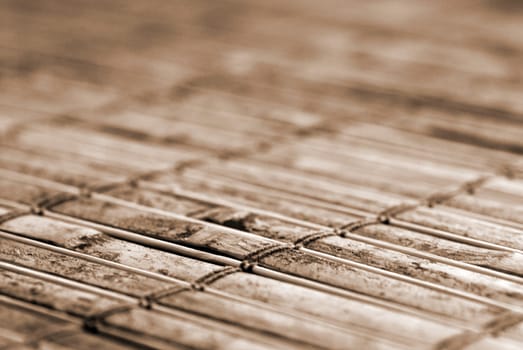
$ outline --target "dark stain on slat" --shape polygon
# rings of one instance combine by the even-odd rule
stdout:
[[[523,145],[508,143],[492,140],[488,140],[472,133],[462,132],[446,128],[433,126],[430,130],[430,134],[436,137],[452,141],[455,141],[472,145],[490,149],[494,149],[498,150],[505,151],[517,154],[523,154]]]

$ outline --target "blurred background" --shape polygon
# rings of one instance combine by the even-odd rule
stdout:
[[[45,113],[70,113],[83,112],[130,98],[162,98],[182,106],[236,112],[234,104],[249,97],[261,102],[252,110],[242,112],[270,118],[295,118],[306,124],[318,118],[381,118],[402,117],[404,112],[390,112],[390,104],[417,109],[424,106],[457,113],[520,118],[523,113],[522,83],[523,5],[519,0],[487,0],[432,1],[406,0],[350,1],[328,0],[320,2],[304,0],[276,1],[222,1],[180,0],[169,1],[77,0],[1,0],[0,5],[0,107],[6,113],[23,115],[23,110]],[[161,113],[176,114],[170,107]],[[287,113],[275,107],[284,105]]]

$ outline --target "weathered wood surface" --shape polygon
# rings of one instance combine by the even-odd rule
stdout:
[[[518,0],[400,1],[252,1],[154,0],[145,2],[111,1],[9,0],[0,2],[0,349],[468,349],[520,349],[523,344],[523,22],[523,7]]]

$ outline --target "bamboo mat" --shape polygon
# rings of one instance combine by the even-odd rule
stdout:
[[[0,2],[0,349],[522,349],[523,339],[523,8],[520,1],[416,1],[412,0],[342,1],[238,1],[8,0]]]

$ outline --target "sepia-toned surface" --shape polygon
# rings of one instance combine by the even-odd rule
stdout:
[[[328,1],[74,0],[0,0],[0,349],[502,349],[523,348],[523,4],[518,0],[400,1]]]

